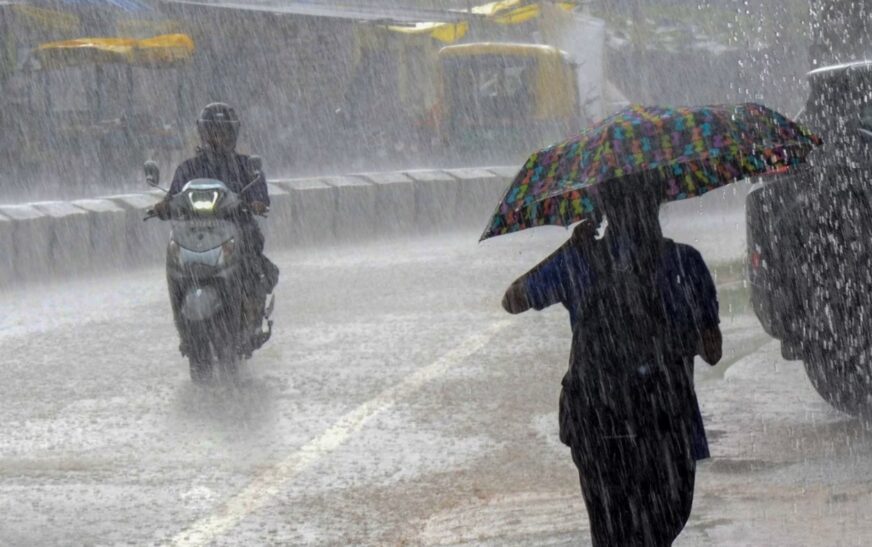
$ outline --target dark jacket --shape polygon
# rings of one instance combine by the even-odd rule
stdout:
[[[538,310],[561,302],[569,311],[573,334],[569,369],[563,381],[564,389],[586,404],[589,413],[611,412],[617,418],[632,421],[640,412],[646,414],[653,403],[690,427],[695,459],[708,458],[708,449],[692,379],[693,356],[701,333],[718,325],[718,306],[715,287],[699,253],[691,247],[664,240],[660,262],[650,277],[639,277],[630,271],[621,271],[616,259],[596,260],[592,258],[612,256],[605,248],[607,241],[598,242],[595,249],[583,250],[570,245],[551,256],[525,276],[526,291],[532,307]],[[648,401],[647,395],[653,392],[664,397]],[[562,436],[568,441],[564,426]]]
[[[686,524],[692,508],[696,460],[708,457],[708,448],[693,385],[693,356],[701,333],[718,325],[718,305],[714,283],[697,250],[668,240],[644,248],[629,242],[614,241],[608,237],[585,246],[565,245],[524,277],[529,304],[537,310],[560,302],[569,311],[573,334],[569,369],[563,380],[559,412],[561,440],[570,446],[573,460],[578,468],[594,547],[620,545],[671,545]]]
[[[194,179],[203,178],[210,178],[219,180],[225,183],[230,190],[238,193],[255,178],[256,174],[248,155],[234,153],[224,155],[201,149],[196,156],[181,163],[175,173],[170,190],[170,196],[180,192],[186,183]],[[269,205],[270,201],[265,175],[262,175],[261,180],[248,189],[241,198],[249,202],[256,201]]]

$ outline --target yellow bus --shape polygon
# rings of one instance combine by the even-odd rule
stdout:
[[[442,94],[439,130],[442,141],[452,156],[502,159],[526,153],[576,133],[585,126],[580,103],[576,64],[561,50],[547,45],[489,42],[447,46],[439,51],[442,87]]]

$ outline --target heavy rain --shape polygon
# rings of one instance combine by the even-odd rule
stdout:
[[[0,541],[0,545],[861,545],[871,543],[872,379],[872,194],[866,189],[872,157],[872,1],[834,0],[0,0]]]

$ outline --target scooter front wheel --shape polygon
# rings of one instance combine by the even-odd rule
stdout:
[[[233,342],[236,338],[224,324],[203,324],[189,330],[192,350],[189,355],[189,369],[191,380],[195,383],[203,383],[216,379],[227,382],[234,382],[238,373],[239,359],[236,348]]]
[[[195,383],[201,384],[210,381],[213,377],[216,359],[213,350],[213,343],[210,336],[210,326],[205,324],[193,323],[189,323],[186,330],[186,336],[188,349],[189,371],[191,380]]]

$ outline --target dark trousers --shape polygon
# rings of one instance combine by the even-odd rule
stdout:
[[[695,463],[691,455],[689,435],[681,420],[655,412],[640,419],[626,419],[618,417],[607,409],[591,409],[588,405],[570,394],[565,396],[563,404],[570,405],[570,419],[562,426],[571,428],[567,436],[574,461],[579,471],[582,494],[589,517],[593,547],[618,546],[669,546],[681,532],[691,513],[695,478]]]

